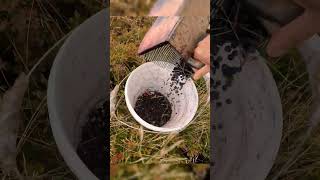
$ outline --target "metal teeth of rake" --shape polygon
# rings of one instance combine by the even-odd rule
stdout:
[[[140,56],[146,61],[149,62],[153,62],[163,68],[170,69],[172,69],[173,66],[180,63],[182,57],[181,56],[175,49],[174,47],[167,43],[148,52]]]

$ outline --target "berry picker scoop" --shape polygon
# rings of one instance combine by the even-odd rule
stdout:
[[[158,17],[144,37],[140,45],[138,50],[138,54],[144,59],[149,62],[151,61],[154,62],[162,67],[168,66],[168,63],[175,65],[180,64],[183,59],[186,62],[194,68],[199,69],[205,65],[200,62],[193,59],[192,56],[193,52],[197,45],[199,41],[203,39],[207,34],[209,27],[209,17],[203,16],[171,16],[169,17]]]

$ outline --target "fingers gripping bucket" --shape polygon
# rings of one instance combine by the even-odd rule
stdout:
[[[125,89],[125,98],[127,106],[131,114],[138,123],[147,128],[151,130],[166,133],[173,132],[177,132],[183,130],[192,120],[196,113],[198,105],[198,95],[196,87],[192,80],[188,79],[179,92],[172,91],[172,87],[170,85],[171,73],[174,67],[169,64],[164,68],[152,62],[148,62],[143,64],[137,68],[131,73],[126,82]],[[166,124],[161,127],[158,127],[151,124],[142,119],[134,110],[136,102],[139,96],[143,94],[146,90],[150,90],[157,91],[166,96],[170,102],[172,107],[172,112],[171,116],[169,120]]]

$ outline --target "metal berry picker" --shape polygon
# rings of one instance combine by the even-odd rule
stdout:
[[[168,63],[161,63],[164,62],[168,62],[174,65],[179,65],[183,61],[189,64],[194,68],[198,69],[204,66],[204,64],[200,62],[193,59],[192,56],[193,52],[196,47],[198,42],[204,38],[207,34],[209,26],[209,16],[171,16],[167,17],[158,17],[152,26],[146,34],[140,45],[137,53],[147,61],[151,61],[155,62],[161,66]]]

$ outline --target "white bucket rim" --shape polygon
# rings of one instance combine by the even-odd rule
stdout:
[[[125,99],[127,107],[134,119],[140,124],[144,127],[150,130],[161,133],[169,133],[180,132],[190,125],[192,121],[193,121],[197,111],[199,102],[198,93],[198,92],[193,80],[191,78],[191,85],[192,89],[191,91],[195,92],[196,97],[195,108],[193,109],[192,116],[193,114],[192,118],[180,127],[172,128],[158,127],[151,124],[145,121],[141,118],[138,115],[135,111],[130,103],[130,101],[128,95],[128,91],[129,91],[128,87],[128,83],[131,79],[133,74],[138,71],[142,68],[150,63],[155,64],[152,62],[146,62],[148,63],[144,63],[132,71],[126,81],[125,88]]]

